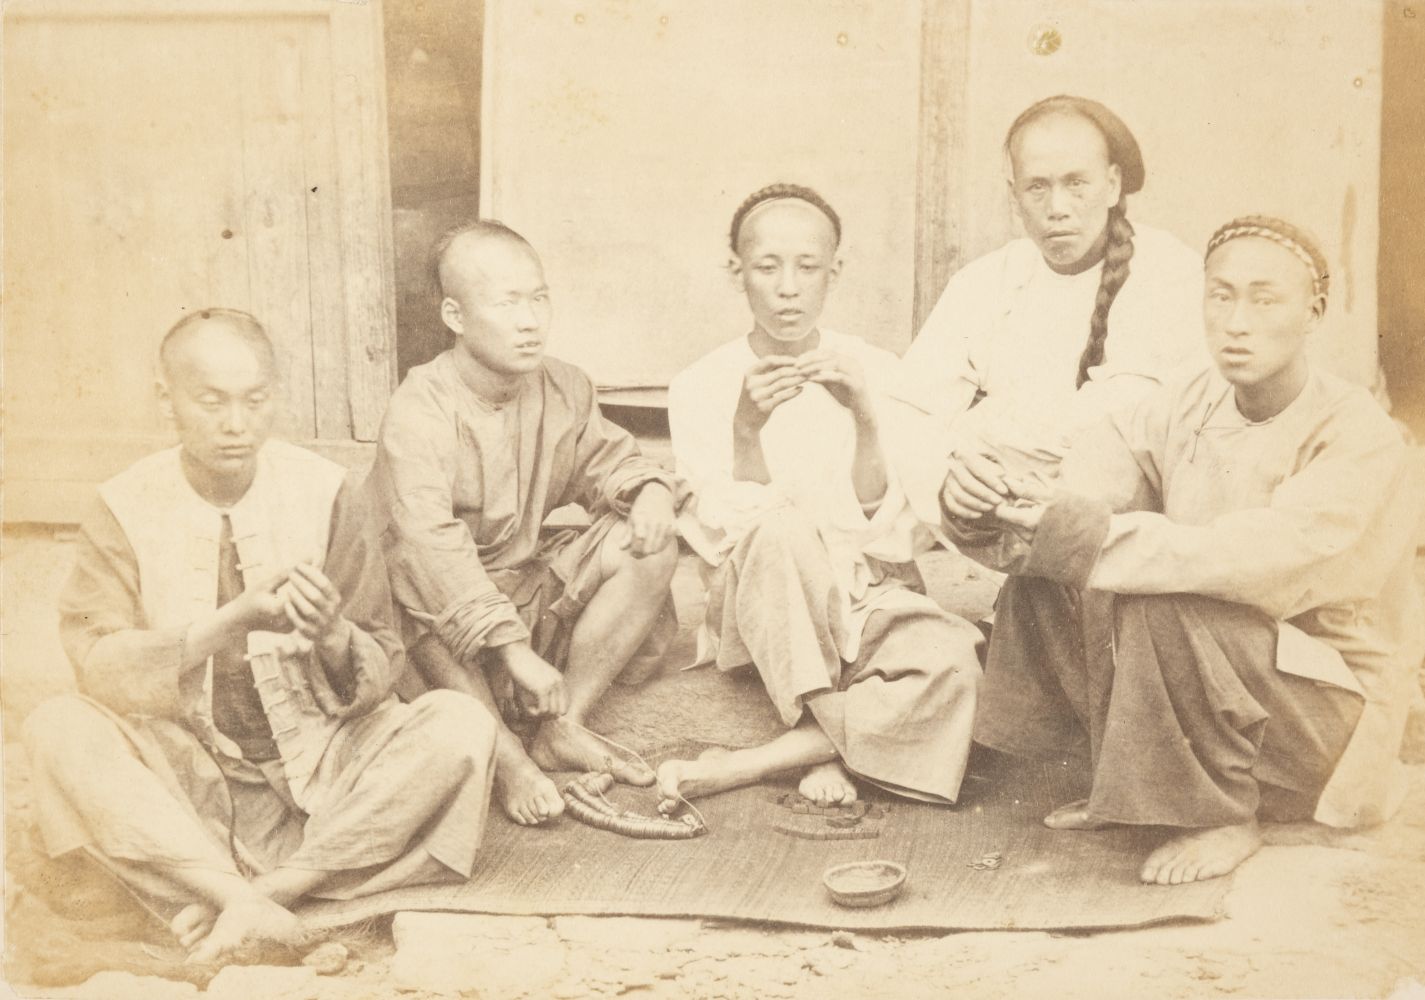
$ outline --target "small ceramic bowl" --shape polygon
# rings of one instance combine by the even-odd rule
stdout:
[[[907,874],[906,867],[893,862],[878,860],[863,862],[855,862],[834,866],[824,871],[823,880],[835,903],[849,907],[869,907],[883,905],[897,897],[903,889]]]

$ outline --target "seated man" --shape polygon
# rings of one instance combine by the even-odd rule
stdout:
[[[362,538],[366,517],[340,466],[268,436],[277,407],[274,349],[259,323],[246,313],[212,308],[181,319],[162,341],[160,398],[181,444],[142,460],[104,485],[80,536],[75,567],[61,597],[61,636],[84,693],[47,701],[25,723],[39,827],[51,856],[82,850],[115,875],[169,924],[196,962],[217,960],[246,942],[291,939],[298,925],[288,906],[307,895],[342,898],[407,884],[469,877],[490,796],[494,728],[490,716],[471,700],[442,692],[402,705],[389,693],[401,656],[382,559]]]
[[[1425,644],[1412,569],[1417,514],[1401,436],[1367,391],[1309,366],[1304,349],[1325,311],[1328,276],[1323,256],[1311,238],[1281,220],[1249,216],[1220,228],[1208,244],[1204,313],[1214,367],[1158,390],[1071,452],[1054,495],[1013,484],[1019,495],[979,518],[947,518],[947,531],[968,554],[1014,574],[1000,596],[975,739],[1011,754],[1057,754],[1086,736],[1094,776],[1089,798],[1054,811],[1044,822],[1054,829],[1092,829],[1114,823],[1170,826],[1185,830],[1151,853],[1139,874],[1146,883],[1175,884],[1225,875],[1259,847],[1258,816],[1350,826],[1383,821],[1399,798],[1397,758],[1411,683]]]
[[[679,521],[684,537],[704,560],[711,589],[703,637],[708,656],[724,671],[753,665],[788,731],[764,746],[665,762],[657,773],[665,811],[680,800],[755,782],[782,770],[802,769],[801,793],[822,806],[856,799],[852,775],[908,796],[936,802],[955,802],[965,767],[980,669],[976,654],[980,633],[927,598],[909,553],[915,522],[885,465],[875,393],[896,360],[890,353],[818,326],[824,300],[838,272],[839,217],[813,190],[778,184],[751,195],[734,215],[731,229],[732,269],[752,311],[752,330],[703,357],[677,376],[670,388],[670,421],[676,460],[697,494]]]
[[[608,770],[625,783],[651,784],[647,768],[619,758],[582,724],[611,682],[633,664],[627,678],[657,667],[675,627],[669,587],[677,556],[673,525],[677,480],[641,454],[631,435],[602,419],[591,381],[580,369],[544,355],[552,307],[539,256],[522,237],[496,221],[478,221],[447,234],[434,250],[442,320],[456,337],[452,349],[410,371],[389,405],[371,478],[394,594],[408,614],[408,649],[426,682],[473,694],[496,712],[540,719],[528,751],[503,720],[497,721],[495,791],[507,814],[519,824],[537,824],[564,811],[560,793],[542,770]],[[542,535],[541,527],[551,511],[571,503],[582,504],[595,518],[589,530]]]

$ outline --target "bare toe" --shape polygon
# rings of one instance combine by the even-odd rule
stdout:
[[[1244,824],[1195,830],[1173,838],[1150,854],[1140,872],[1141,881],[1163,885],[1190,883],[1229,874],[1260,847],[1260,834],[1255,821]]]
[[[170,923],[171,931],[185,949],[190,949],[210,931],[216,916],[216,911],[209,905],[202,903],[192,903],[180,910]]]
[[[606,771],[623,783],[635,785],[652,785],[655,780],[654,773],[640,763],[620,757],[605,741],[567,719],[550,719],[541,724],[530,746],[529,755],[533,762],[546,771]]]
[[[847,804],[856,801],[857,793],[855,786],[845,769],[838,761],[815,766],[808,771],[799,784],[798,789],[801,795],[820,806]]]
[[[1077,800],[1056,809],[1044,818],[1043,822],[1046,827],[1057,830],[1102,830],[1107,824],[1092,817],[1089,812],[1087,800]]]

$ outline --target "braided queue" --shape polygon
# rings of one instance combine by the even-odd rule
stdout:
[[[1114,300],[1130,275],[1130,263],[1135,251],[1133,240],[1135,230],[1127,218],[1123,200],[1110,210],[1106,227],[1107,236],[1103,264],[1093,312],[1090,318],[1090,331],[1087,343],[1080,357],[1075,388],[1083,386],[1089,377],[1089,370],[1103,363],[1105,342],[1108,330],[1108,315]]]
[[[1105,254],[1087,341],[1081,356],[1076,381],[1076,389],[1088,381],[1088,370],[1103,363],[1109,311],[1130,273],[1129,263],[1134,253],[1134,229],[1126,216],[1126,197],[1142,189],[1146,176],[1140,148],[1127,125],[1112,111],[1100,102],[1073,95],[1060,94],[1042,99],[1023,111],[1011,125],[1004,143],[1005,153],[1011,153],[1015,136],[1023,129],[1040,118],[1054,114],[1075,115],[1093,124],[1103,136],[1111,162],[1120,169],[1121,189],[1119,202],[1110,209],[1106,226]]]

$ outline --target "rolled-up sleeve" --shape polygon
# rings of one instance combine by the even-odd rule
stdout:
[[[625,516],[633,500],[646,483],[655,482],[667,487],[674,499],[676,509],[687,499],[687,490],[681,478],[661,466],[657,461],[642,454],[633,436],[603,416],[590,382],[581,386],[583,417],[577,440],[575,460],[576,491],[579,503],[595,515],[609,510]]]
[[[529,639],[529,634],[513,604],[499,590],[485,570],[468,526],[454,513],[453,488],[458,451],[454,416],[443,411],[437,399],[415,393],[399,393],[392,401],[381,432],[373,474],[373,496],[384,521],[381,543],[395,600],[416,620],[434,632],[461,662],[470,663],[481,649]]]

